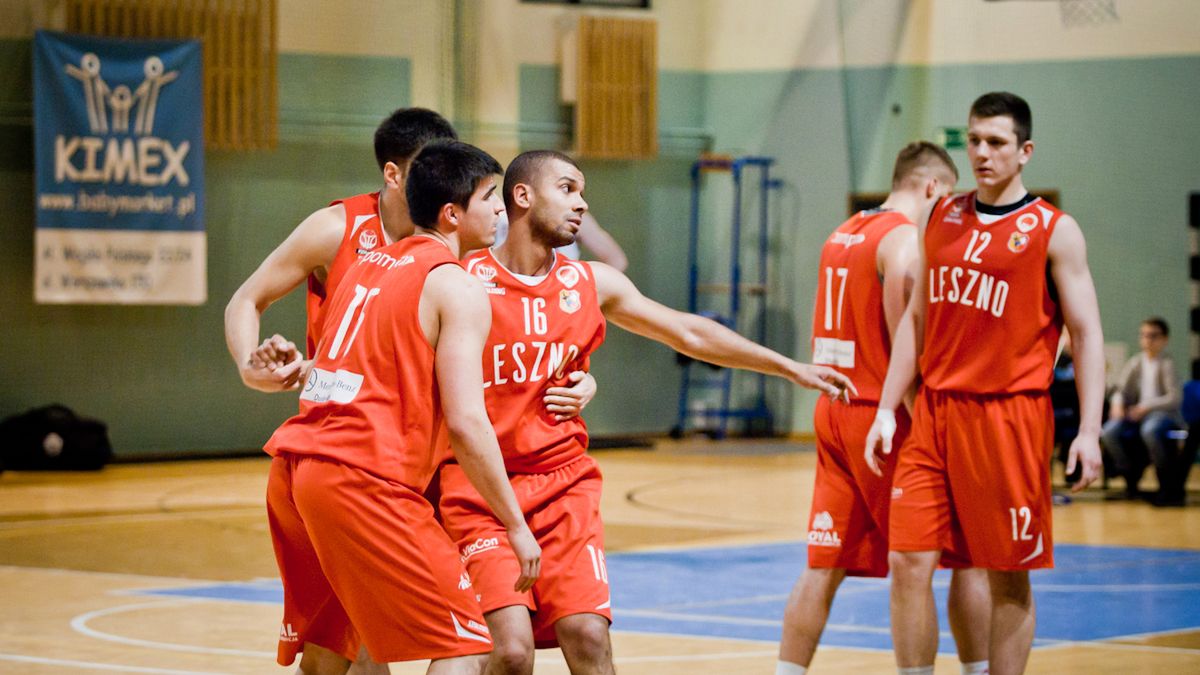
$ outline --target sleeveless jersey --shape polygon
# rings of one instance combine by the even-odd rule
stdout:
[[[501,265],[488,249],[471,256],[465,263],[468,272],[483,282],[491,300],[492,326],[483,354],[483,371],[486,403],[509,473],[547,473],[585,454],[589,440],[585,423],[580,417],[558,422],[546,410],[542,398],[547,387],[567,385],[566,373],[588,369],[590,355],[603,341],[607,326],[599,305],[594,276],[590,265],[557,254],[549,273],[538,285],[528,286]]]
[[[362,256],[346,273],[328,308],[313,367],[300,395],[300,412],[280,426],[266,445],[267,454],[317,455],[352,466],[423,493],[439,463],[448,457],[449,439],[442,411],[434,369],[435,354],[421,328],[418,315],[419,300],[429,272],[436,267],[458,262],[445,245],[428,237],[414,236]]]
[[[314,273],[308,276],[306,304],[307,323],[306,328],[306,354],[310,359],[314,356],[316,343],[319,339],[323,321],[323,308],[327,300],[335,295],[339,281],[358,257],[388,243],[388,239],[383,230],[379,209],[379,193],[369,193],[330,202],[330,207],[342,203],[346,213],[344,234],[323,282]]]
[[[1005,394],[1029,391],[1046,391],[1052,379],[1052,368],[1063,321],[1048,273],[1048,246],[1061,212],[1039,198],[989,223],[982,222],[975,206],[975,192],[943,199],[932,212],[924,240],[928,302],[920,367],[925,384],[933,389],[982,394]]]
[[[859,391],[855,401],[878,402],[887,372],[891,343],[883,308],[882,285],[877,266],[877,251],[880,241],[897,226],[912,224],[905,216],[896,211],[860,211],[839,226],[826,241],[822,248],[813,325],[813,363],[831,366],[850,377]]]

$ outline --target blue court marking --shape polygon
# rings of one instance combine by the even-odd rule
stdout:
[[[614,630],[774,642],[780,638],[783,610],[792,584],[806,565],[806,547],[802,542],[748,546],[611,554],[606,558],[613,594]],[[1056,568],[1031,573],[1038,610],[1036,648],[1066,641],[1087,641],[1150,633],[1200,629],[1200,551],[1056,544]],[[847,578],[836,597],[821,644],[829,646],[890,650],[888,580]],[[282,594],[278,579],[138,591],[134,594],[228,601],[281,604]],[[934,582],[942,634],[939,652],[955,653],[944,609],[950,572],[938,570]]]

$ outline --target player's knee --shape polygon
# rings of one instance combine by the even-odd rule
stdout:
[[[1001,603],[1026,605],[1032,603],[1032,595],[1028,572],[1022,571],[998,571],[992,570],[988,576],[991,595],[994,603]]]
[[[527,642],[520,640],[509,640],[507,641],[495,641],[493,647],[486,672],[490,674],[517,675],[528,675],[532,673],[534,661],[534,646],[532,641]]]
[[[564,648],[591,661],[601,661],[607,659],[610,650],[609,631],[607,620],[595,615],[583,615],[562,620],[556,627],[556,632],[560,643]]]
[[[890,551],[888,555],[889,566],[895,583],[900,585],[915,584],[927,584],[932,577],[933,569],[936,565],[936,560],[931,566],[924,556],[918,553],[903,551]]]

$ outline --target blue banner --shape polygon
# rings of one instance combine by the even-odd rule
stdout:
[[[196,41],[126,40],[38,31],[34,40],[34,136],[36,191],[35,300],[48,303],[113,303],[202,304],[206,298],[206,245],[204,229],[204,169],[202,73],[200,44]]]

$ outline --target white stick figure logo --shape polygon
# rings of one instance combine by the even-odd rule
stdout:
[[[165,72],[164,64],[158,56],[149,56],[143,64],[144,79],[134,90],[124,83],[111,88],[101,74],[102,63],[97,55],[89,52],[83,55],[78,66],[67,64],[64,69],[69,76],[80,81],[83,89],[90,130],[96,134],[110,133],[109,110],[111,110],[111,132],[116,133],[129,133],[130,112],[136,107],[133,133],[144,136],[151,134],[154,126],[158,99],[163,87],[178,78],[178,71]]]

